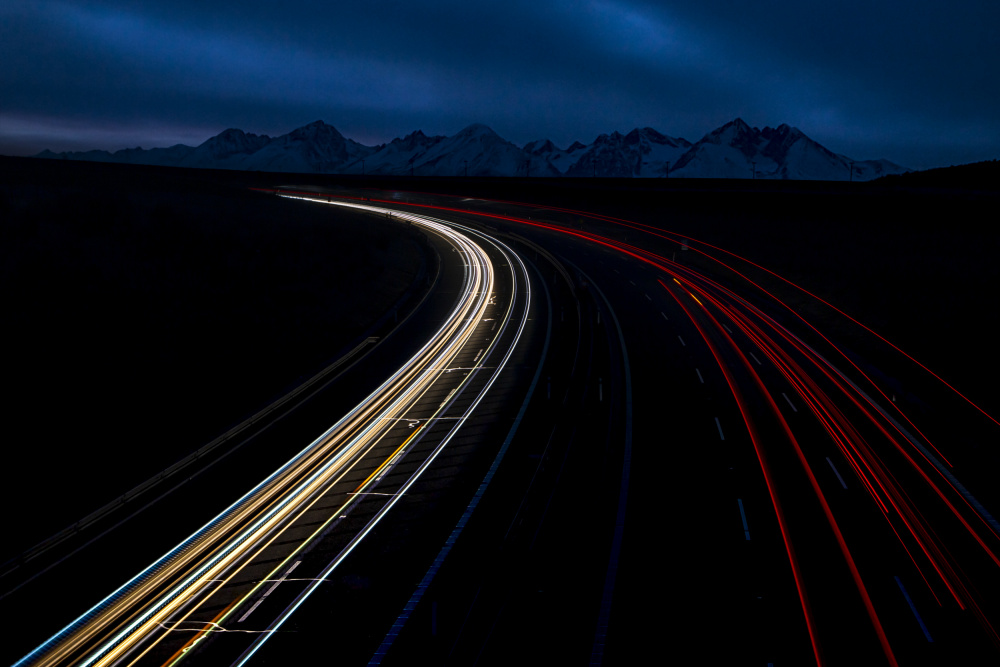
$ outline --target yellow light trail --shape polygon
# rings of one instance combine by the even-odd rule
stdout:
[[[327,488],[387,434],[390,429],[445,371],[466,343],[491,302],[495,279],[491,262],[483,249],[466,237],[429,218],[395,212],[395,216],[420,225],[445,239],[465,257],[462,297],[439,331],[405,364],[365,400],[300,453],[196,533],[16,664],[56,665],[67,661],[84,666],[110,664],[123,656],[193,598],[207,591],[211,584],[230,579],[223,575],[251,551],[260,551],[272,535],[320,497]],[[406,446],[406,442],[363,483],[361,489]],[[237,604],[222,612],[227,616],[241,605]]]

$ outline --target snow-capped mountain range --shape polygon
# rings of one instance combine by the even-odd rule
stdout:
[[[230,128],[194,148],[180,144],[167,148],[55,153],[46,150],[35,157],[184,167],[307,173],[440,176],[621,177],[747,178],[821,180],[866,180],[910,170],[885,160],[854,160],[826,149],[796,128],[785,125],[757,129],[738,118],[692,143],[682,138],[674,138],[647,127],[626,133],[601,134],[590,145],[577,142],[562,150],[548,140],[531,141],[521,148],[505,140],[484,124],[472,124],[453,136],[426,136],[419,130],[380,146],[366,146],[343,136],[334,127],[319,120],[275,139]]]

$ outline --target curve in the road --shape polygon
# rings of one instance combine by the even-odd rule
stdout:
[[[463,257],[465,278],[462,293],[449,317],[424,347],[369,396],[300,453],[198,531],[15,664],[19,667],[27,664],[50,665],[69,661],[86,666],[110,663],[131,651],[138,643],[174,624],[172,616],[195,599],[223,586],[229,572],[251,554],[270,544],[282,528],[299,516],[367,452],[371,451],[404,416],[445,375],[450,365],[469,340],[494,298],[494,267],[486,252],[467,236],[428,216],[406,215],[407,221],[443,238]],[[475,374],[469,373],[463,379],[447,378],[453,386],[445,401],[412,434],[357,490],[330,520],[350,510],[350,505],[376,484],[400,458],[406,446],[414,444],[454,401]],[[493,369],[493,375],[439,445],[410,478],[410,484],[426,469],[489,389],[517,341],[518,336]],[[248,594],[229,608],[230,615],[253,596]],[[378,515],[384,515],[399,496],[395,494]],[[513,324],[523,330],[525,315]],[[505,327],[512,316],[510,308],[504,318]],[[386,210],[367,207],[375,213],[384,214]],[[372,521],[358,539],[371,530]]]

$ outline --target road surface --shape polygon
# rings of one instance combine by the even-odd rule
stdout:
[[[891,343],[868,331],[886,351],[913,365],[926,378],[903,394],[878,363],[845,347],[798,304],[813,298],[737,254],[670,231],[583,211],[413,193],[358,193],[282,188],[278,194],[311,199],[319,205],[356,207],[428,228],[460,255],[464,278],[451,315],[410,362],[314,443],[176,551],[24,659],[22,664],[174,664],[282,664],[334,656],[347,664],[618,663],[690,659],[716,664],[989,664],[1000,659],[1000,527],[991,510],[994,494],[970,447],[948,427],[960,418],[991,439],[1000,423]],[[495,381],[493,420],[478,422]],[[443,463],[459,438],[469,454]]]

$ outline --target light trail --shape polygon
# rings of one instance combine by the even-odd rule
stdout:
[[[462,291],[449,315],[428,342],[375,391],[301,452],[191,536],[15,664],[20,665],[106,665],[125,657],[135,646],[158,631],[187,621],[191,602],[220,590],[239,568],[269,544],[314,504],[369,452],[373,450],[441,378],[454,377],[457,384],[431,417],[423,417],[404,444],[371,475],[326,522],[332,522],[362,497],[393,467],[409,442],[419,438],[457,399],[457,394],[483,366],[479,365],[463,378],[449,375],[450,370],[463,367],[453,363],[491,307],[495,306],[495,272],[488,254],[467,235],[432,217],[394,214],[443,239],[464,257]],[[526,304],[519,330],[502,361],[491,368],[492,376],[462,417],[455,420],[447,436],[398,493],[391,494],[379,517],[389,510],[422,473],[472,413],[510,357],[527,317]],[[180,652],[181,657],[208,632],[219,631],[221,623],[248,599],[250,595],[230,604],[220,617],[202,625],[201,633]],[[516,254],[504,247],[512,275]],[[384,208],[346,205],[384,214]],[[189,609],[182,619],[170,620],[180,609]],[[351,543],[356,544],[370,530],[370,526]],[[514,306],[512,297],[504,327]],[[313,580],[316,585],[329,572]],[[486,356],[493,352],[496,336]]]
[[[901,546],[905,570],[913,569],[939,607],[952,606],[977,620],[990,640],[1000,647],[1000,640],[974,578],[944,536],[966,538],[991,569],[1000,569],[1000,524],[952,475],[948,459],[855,361],[803,316],[734,267],[700,249],[691,247],[797,318],[786,326],[736,291],[701,272],[633,244],[598,234],[518,217],[423,204],[405,204],[417,208],[450,211],[558,233],[617,252],[668,278],[659,282],[700,335],[686,340],[678,333],[679,344],[692,349],[704,343],[721,370],[752,443],[787,556],[816,664],[824,664],[824,632],[814,612],[808,568],[794,547],[803,525],[788,517],[788,488],[804,488],[813,495],[836,548],[832,557],[841,559],[859,596],[857,604],[890,665],[897,661],[877,608],[886,602],[871,593],[856,559],[872,556],[862,544],[848,544],[823,489],[812,468],[825,459],[845,493],[848,487],[828,454],[831,442],[857,480],[851,492]],[[111,638],[78,664],[105,664],[121,658],[139,659],[128,652],[162,629],[197,632],[171,660],[171,665],[214,632],[229,631],[223,624],[236,613],[247,615],[264,600],[256,596],[266,584],[272,592],[286,577],[278,578],[308,541],[286,557],[245,596],[233,601],[211,621],[186,620],[201,603],[230,580],[254,554],[259,554],[382,441],[394,425],[407,423],[410,435],[387,456],[308,539],[317,537],[362,498],[381,494],[374,487],[436,420],[454,420],[454,427],[418,469],[425,470],[472,411],[457,417],[443,416],[469,378],[452,388],[431,417],[414,418],[406,412],[440,377],[454,370],[493,371],[489,385],[509,358],[513,344],[495,367],[484,366],[494,346],[469,346],[476,358],[463,366],[452,362],[472,336],[472,323],[494,320],[483,316],[492,302],[493,267],[473,236],[492,244],[514,265],[517,256],[472,229],[430,217],[337,199],[295,196],[302,199],[374,212],[417,224],[446,239],[464,259],[464,295],[449,320],[414,358],[312,445],[170,553],[78,620],[93,632],[73,644],[75,630],[51,647],[54,661],[36,664],[54,664],[64,657],[75,659],[94,635],[111,633]],[[242,665],[276,631],[404,494],[417,477],[410,477],[325,569],[275,618],[237,661]],[[693,241],[764,270],[834,309],[927,371],[926,367],[851,317],[779,275],[729,251],[659,229],[606,216],[586,215],[679,244]],[[809,421],[822,436],[823,454],[812,453],[797,429],[800,420]],[[775,399],[776,390],[798,416],[786,418]],[[927,630],[897,575],[896,582],[928,637]],[[826,345],[848,365],[842,370],[828,360]],[[762,398],[763,409],[754,414],[746,397]],[[763,437],[760,425],[769,422],[779,437]],[[792,465],[774,466],[783,446]],[[823,354],[804,342],[817,334]],[[746,539],[750,539],[741,498],[739,502]],[[738,441],[739,424],[732,430],[727,420],[727,433]],[[808,336],[799,337],[790,327],[806,327]],[[714,418],[721,439],[726,440],[718,417]],[[725,358],[740,360],[730,369]],[[785,391],[769,388],[776,381]]]
[[[649,225],[612,216],[558,206],[530,204],[522,202],[499,200],[481,200],[494,203],[507,204],[530,208],[538,208],[585,217],[675,242],[681,247],[692,250],[730,270],[765,293],[818,334],[823,335],[798,312],[770,293],[733,267],[705,252],[688,244],[692,241],[709,249],[718,251],[757,268],[767,273],[830,308],[880,340],[924,371],[996,425],[1000,426],[1000,420],[974,402],[932,370],[871,328],[805,288],[770,269],[728,250],[691,237],[671,232]],[[444,206],[386,200],[371,200],[376,202],[396,205],[403,203],[408,206],[449,211],[540,227],[547,227],[525,218]],[[574,234],[568,227],[549,227],[563,233]],[[853,365],[853,361],[844,354],[845,361]],[[874,388],[881,393],[881,389],[872,381]],[[451,195],[435,195],[450,199]],[[340,196],[345,199],[352,199],[357,197]],[[889,396],[883,395],[888,401]]]
[[[691,247],[785,310],[833,351],[860,380],[854,380],[786,327],[741,296],[693,268],[678,263],[635,244],[553,223],[534,221],[521,216],[406,202],[405,206],[458,212],[494,221],[553,232],[615,251],[666,274],[685,289],[680,297],[664,284],[707,343],[736,399],[759,460],[785,542],[817,664],[824,662],[819,633],[806,593],[809,578],[803,576],[792,546],[797,528],[784,518],[776,489],[787,484],[770,470],[764,450],[775,445],[760,441],[737,381],[712,343],[712,336],[720,336],[743,362],[754,394],[761,396],[790,446],[829,526],[887,662],[895,665],[895,655],[875,607],[884,602],[873,598],[814,472],[811,462],[754,365],[768,361],[796,396],[804,414],[811,416],[845,459],[878,513],[934,599],[940,606],[939,587],[959,610],[970,610],[993,644],[1000,647],[1000,639],[967,571],[941,535],[956,532],[951,520],[994,567],[1000,569],[1000,524],[950,472],[951,463],[895,401],[848,355],[803,316],[738,269],[699,248]],[[907,353],[842,311],[780,275],[730,251],[652,227],[615,218],[555,207],[543,208],[583,215],[684,245],[692,241],[763,270],[833,309],[904,356],[990,419],[998,421]],[[841,488],[847,487],[835,465],[827,458]],[[800,412],[788,395],[780,391],[792,412]],[[697,306],[689,310],[680,300],[689,297]],[[705,319],[711,332],[705,330],[698,320]],[[878,402],[861,387],[874,391]],[[737,342],[734,331],[747,340]]]

